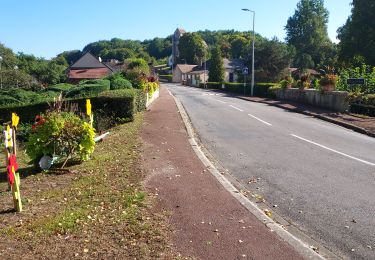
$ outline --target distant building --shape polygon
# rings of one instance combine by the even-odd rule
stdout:
[[[191,72],[195,67],[199,67],[197,65],[179,64],[177,64],[174,68],[172,82],[177,83],[183,83],[187,82],[187,73]]]
[[[180,39],[186,32],[185,30],[181,28],[177,28],[172,37],[172,54],[169,61],[170,64],[168,65],[173,65],[177,64],[178,59],[180,55],[178,47]]]
[[[112,73],[115,69],[103,63],[98,59],[91,54],[92,53],[87,52],[79,59],[75,63],[69,67],[68,72],[68,78],[69,82],[76,83],[82,80],[87,79],[98,79],[103,78]]]

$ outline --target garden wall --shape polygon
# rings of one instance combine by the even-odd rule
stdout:
[[[347,91],[336,91],[324,93],[314,89],[300,90],[296,88],[292,88],[290,89],[281,89],[276,92],[276,98],[280,100],[287,100],[310,105],[318,107],[325,108],[337,112],[347,112],[349,109],[349,103],[347,99],[348,95]]]

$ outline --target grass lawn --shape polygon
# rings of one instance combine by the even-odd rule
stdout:
[[[68,173],[61,174],[45,173],[32,173],[25,163],[27,160],[21,149],[19,154],[22,174],[21,187],[21,193],[24,205],[24,212],[17,214],[11,211],[13,206],[10,192],[6,192],[7,182],[1,177],[0,190],[0,258],[12,259],[19,255],[23,259],[47,258],[66,259],[98,258],[137,259],[173,258],[173,254],[168,244],[167,238],[170,231],[165,223],[167,216],[152,212],[152,198],[148,197],[141,184],[144,177],[139,166],[141,142],[139,136],[139,131],[142,125],[143,116],[139,112],[134,121],[111,129],[111,135],[103,142],[98,144],[92,159],[79,165],[70,166]]]

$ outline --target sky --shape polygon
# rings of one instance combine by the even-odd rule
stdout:
[[[255,31],[265,37],[271,38],[275,36],[281,40],[285,39],[285,27],[288,18],[294,14],[298,0],[191,0],[187,1],[173,0],[35,0],[0,0],[0,42],[16,52],[22,52],[40,57],[51,58],[66,50],[82,49],[90,42],[115,38],[139,40],[151,39],[155,37],[165,37],[173,33],[178,26],[188,31],[231,29],[242,31],[252,30],[252,13],[241,11],[242,7],[256,11]],[[328,32],[332,41],[337,42],[337,29],[344,24],[350,14],[351,8],[350,4],[352,0],[325,0],[325,5],[330,13]]]

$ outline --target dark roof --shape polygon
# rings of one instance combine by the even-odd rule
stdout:
[[[77,61],[69,68],[74,69],[80,69],[99,68],[107,68],[107,66],[99,61],[96,57],[94,57],[91,53],[87,52]]]
[[[231,59],[233,60],[225,59],[224,57],[223,61],[225,70],[226,69],[242,69],[244,66],[244,61],[240,59]]]
[[[236,59],[230,60],[225,58],[224,57],[223,62],[224,69],[242,70],[242,69],[244,66],[244,61],[240,59]],[[197,71],[204,70],[204,61],[202,65],[203,66],[198,66],[193,69],[193,71]],[[206,63],[206,69],[209,70],[212,64],[212,62],[211,60],[207,60]]]

